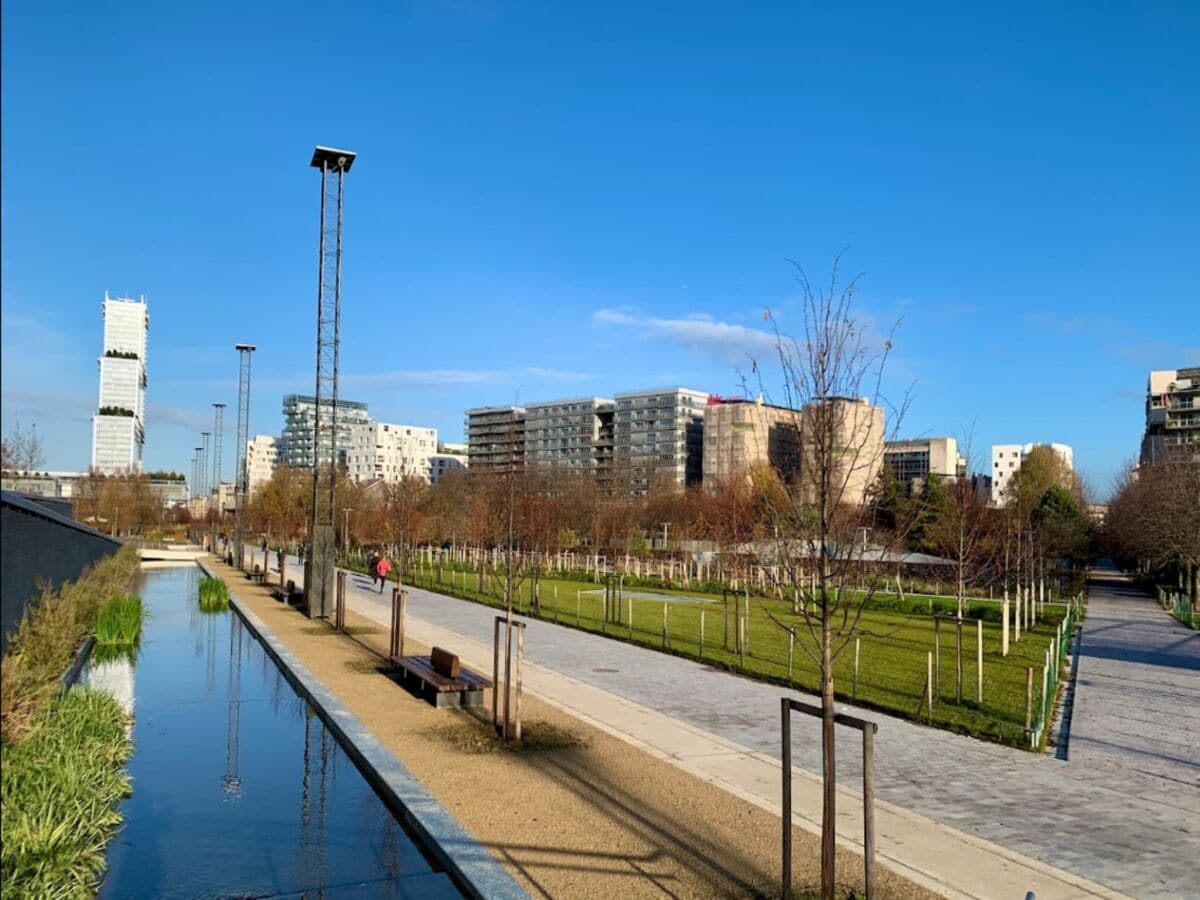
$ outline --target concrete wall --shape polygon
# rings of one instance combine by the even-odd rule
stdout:
[[[56,586],[66,581],[77,579],[83,570],[97,561],[115,553],[122,546],[119,542],[10,492],[3,492],[0,504],[0,638],[0,653],[6,649],[9,636],[15,630],[30,599],[39,593],[37,579],[47,580]]]

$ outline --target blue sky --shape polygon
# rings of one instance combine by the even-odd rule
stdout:
[[[1193,3],[947,4],[425,2],[320,4],[4,3],[2,129],[3,429],[35,422],[48,441],[48,468],[87,467],[104,291],[147,295],[151,308],[146,466],[185,470],[216,399],[235,406],[237,341],[257,343],[251,432],[278,433],[282,393],[313,390],[318,175],[307,166],[313,144],[344,146],[361,154],[347,182],[341,393],[367,402],[377,419],[435,425],[447,441],[460,438],[465,407],[679,384],[726,394],[738,391],[734,363],[763,351],[761,310],[774,309],[785,332],[796,326],[793,258],[819,278],[842,247],[847,271],[863,273],[857,309],[877,334],[901,319],[887,388],[895,395],[914,384],[905,434],[973,434],[976,463],[984,470],[990,443],[1036,440],[1072,443],[1078,466],[1100,491],[1138,447],[1146,371],[1200,363],[1200,115],[1200,8]]]

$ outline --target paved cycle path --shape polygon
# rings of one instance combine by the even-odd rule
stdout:
[[[1139,596],[1104,572],[1094,581],[1082,637],[1071,735],[1066,760],[994,745],[848,705],[839,708],[880,722],[876,742],[876,789],[878,798],[962,832],[1132,896],[1200,896],[1194,861],[1200,858],[1200,770],[1196,756],[1200,730],[1200,636],[1176,623],[1149,598]],[[812,696],[764,684],[693,662],[547,622],[527,620],[526,658],[536,665],[600,689],[757,753],[779,759],[779,697],[787,693],[812,701]],[[410,587],[409,616],[490,647],[494,609]],[[819,723],[797,715],[793,723],[794,765],[813,774],[820,771]],[[852,733],[841,732],[838,747],[838,780],[849,787],[861,785],[859,746]],[[351,594],[356,603],[384,601],[365,588],[366,579],[352,578]],[[985,885],[979,885],[979,896],[990,896]]]

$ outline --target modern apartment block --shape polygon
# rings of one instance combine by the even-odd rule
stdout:
[[[344,456],[348,475],[355,482],[370,482],[378,480],[392,483],[413,475],[428,482],[432,481],[432,458],[438,450],[437,429],[410,425],[369,422],[352,426],[350,433],[350,444]]]
[[[1044,446],[1054,451],[1065,464],[1068,470],[1073,470],[1073,451],[1070,446],[1058,443],[1043,444],[1028,443],[1022,444],[992,445],[991,502],[996,505],[1002,502],[1013,475],[1020,470],[1021,465],[1035,447]]]
[[[1156,370],[1149,373],[1146,402],[1146,425],[1141,448],[1140,460],[1143,465],[1180,461],[1200,461],[1200,367],[1173,370]]]
[[[702,467],[704,484],[715,490],[723,480],[736,475],[743,475],[757,466],[770,465],[786,482],[793,478],[799,467],[799,443],[800,411],[766,404],[760,398],[755,401],[710,397],[704,414]]]
[[[454,443],[440,443],[436,452],[431,458],[431,483],[436,484],[453,471],[465,471],[468,466],[468,448],[466,444]]]
[[[668,478],[679,486],[698,483],[704,474],[702,461],[704,418],[709,396],[706,392],[678,387],[616,394],[613,430],[613,478],[636,494],[645,493],[657,478]]]
[[[905,483],[911,492],[919,491],[924,481],[932,474],[944,480],[952,480],[966,476],[967,460],[958,452],[956,439],[952,437],[932,437],[920,439],[886,441],[884,448],[884,462],[892,469],[895,479]]]
[[[312,468],[318,458],[323,461],[328,459],[333,445],[340,457],[349,451],[354,426],[365,425],[371,422],[366,403],[339,399],[337,407],[336,442],[332,430],[332,408],[328,402],[323,402],[321,410],[322,430],[319,453],[314,448],[314,428],[317,406],[315,396],[291,394],[283,397],[284,428],[278,444],[277,463],[300,467]]]
[[[146,357],[149,317],[145,299],[110,298],[106,292],[102,307],[104,322],[103,354],[99,359],[99,397],[97,413],[93,417],[91,468],[101,473],[138,472],[142,466],[144,443],[145,392],[147,385]]]
[[[524,466],[526,408],[521,406],[476,407],[466,411],[465,430],[467,441],[469,465],[471,469],[483,471],[507,471]]]
[[[837,502],[849,505],[861,504],[878,476],[883,464],[885,437],[884,413],[882,407],[871,404],[866,397],[854,398],[831,398],[823,404],[810,403],[801,411],[800,457],[798,479],[802,496],[814,503],[819,495],[819,466],[813,465],[818,453],[817,435],[824,434],[832,443],[832,478]]]
[[[586,397],[527,404],[525,408],[524,452],[526,465],[559,466],[581,473],[592,473],[609,464],[614,407],[614,400],[596,397]]]
[[[246,450],[247,478],[248,484],[247,489],[249,494],[253,495],[257,488],[271,479],[278,461],[278,442],[275,437],[268,435],[256,435],[253,439],[247,442]]]

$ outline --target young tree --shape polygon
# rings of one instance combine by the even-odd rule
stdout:
[[[872,349],[863,322],[854,319],[852,308],[857,278],[843,286],[836,258],[827,284],[815,288],[799,266],[801,332],[797,337],[783,336],[771,315],[785,406],[795,411],[792,424],[798,435],[799,471],[791,484],[763,511],[771,539],[771,561],[789,573],[806,564],[815,568],[816,596],[804,605],[800,633],[775,621],[797,636],[796,644],[815,662],[820,678],[823,790],[821,876],[823,898],[834,896],[836,837],[836,787],[834,662],[853,640],[863,608],[880,585],[878,569],[870,568],[861,594],[855,590],[864,571],[861,534],[874,520],[867,498],[881,467],[884,436],[882,379],[892,340]],[[880,549],[882,559],[900,545],[894,532]],[[908,400],[894,408],[894,428],[898,427]]]
[[[0,440],[0,468],[7,472],[12,471],[30,472],[41,469],[45,462],[45,457],[42,439],[38,433],[36,424],[32,425],[28,431],[23,430],[18,418],[11,432]]]

